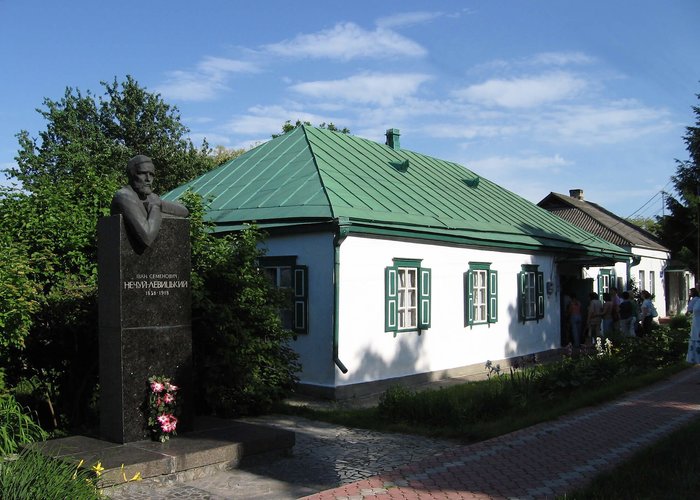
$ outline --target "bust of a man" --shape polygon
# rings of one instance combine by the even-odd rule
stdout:
[[[163,200],[153,192],[152,185],[155,175],[155,170],[152,160],[144,155],[136,155],[128,161],[127,170],[129,185],[123,187],[116,192],[111,203],[111,215],[122,214],[128,231],[142,247],[150,247],[157,237],[163,217],[178,217],[183,218],[189,215],[187,208],[180,204]]]

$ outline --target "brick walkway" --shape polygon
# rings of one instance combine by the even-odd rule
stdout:
[[[700,367],[694,367],[668,380],[632,394],[621,400],[590,409],[582,410],[550,423],[545,423],[472,445],[455,447],[416,463],[398,468],[393,471],[305,497],[310,500],[401,499],[515,499],[555,498],[584,485],[600,472],[609,469],[659,438],[700,415]]]
[[[291,416],[265,416],[254,421],[296,431],[297,441],[293,455],[238,469],[222,470],[210,476],[190,481],[164,484],[130,483],[107,493],[116,500],[176,499],[201,500],[249,499],[264,500],[290,500],[302,497],[310,500],[411,499],[552,499],[584,485],[598,473],[607,470],[658,439],[700,415],[700,365],[681,372],[668,380],[630,394],[623,399],[570,414],[552,422],[540,424],[506,435],[471,445],[460,445],[450,441],[348,428]]]

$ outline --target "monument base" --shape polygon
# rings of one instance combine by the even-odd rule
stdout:
[[[147,425],[149,388],[148,379],[153,376],[166,376],[181,389],[177,392],[178,423],[177,432],[184,432],[192,429],[194,415],[190,302],[189,220],[183,219],[163,219],[159,235],[153,245],[139,253],[133,249],[121,217],[117,215],[101,219],[98,223],[100,396],[100,435],[103,439],[119,443],[138,441],[150,437]]]

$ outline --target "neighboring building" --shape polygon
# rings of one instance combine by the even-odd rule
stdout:
[[[256,148],[164,196],[172,201],[189,188],[211,201],[206,214],[220,234],[238,230],[251,221],[267,231],[267,256],[261,264],[277,284],[293,289],[295,300],[282,318],[298,333],[293,347],[300,354],[302,387],[329,398],[343,398],[374,391],[400,378],[415,381],[484,372],[484,363],[555,350],[561,346],[561,297],[560,274],[585,265],[613,265],[630,257],[624,250],[565,221],[455,163],[400,149],[398,130],[387,130],[387,145],[323,129],[303,125]]]
[[[630,252],[634,257],[628,262],[619,262],[614,265],[584,267],[580,278],[592,280],[593,290],[601,295],[612,287],[616,287],[620,292],[635,289],[639,292],[646,290],[653,295],[655,305],[660,316],[673,315],[684,311],[687,306],[688,292],[692,282],[692,273],[670,265],[670,250],[657,241],[655,237],[643,229],[608,211],[596,204],[584,200],[583,190],[574,188],[568,195],[552,193],[539,202],[539,206],[575,225]]]

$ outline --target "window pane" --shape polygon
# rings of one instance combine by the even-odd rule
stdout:
[[[397,292],[398,302],[398,310],[399,328],[413,328],[417,327],[417,319],[418,315],[417,306],[417,299],[418,295],[417,284],[417,268],[398,268],[398,283],[399,288]]]
[[[472,274],[473,278],[473,287],[472,291],[473,303],[473,322],[478,323],[487,322],[487,270],[474,270]]]
[[[292,271],[290,267],[280,267],[280,277],[279,288],[292,288]]]

